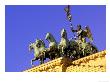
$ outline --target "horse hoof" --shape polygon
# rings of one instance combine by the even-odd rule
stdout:
[[[34,67],[34,65],[31,66]]]

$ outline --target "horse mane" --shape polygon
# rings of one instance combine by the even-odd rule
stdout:
[[[67,33],[65,29],[64,29],[66,34],[64,38],[67,39]],[[63,28],[61,31],[62,33]],[[63,37],[62,36],[62,38],[63,38]]]
[[[45,48],[45,43],[42,39],[41,42],[42,44]]]
[[[51,38],[52,38],[55,43],[56,41],[54,37],[51,33],[49,33]]]

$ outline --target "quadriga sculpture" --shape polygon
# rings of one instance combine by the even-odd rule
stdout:
[[[67,35],[67,33],[65,29],[63,28],[61,31],[61,40],[59,44],[58,45],[55,39],[51,33],[47,33],[45,37],[45,38],[49,43],[49,47],[47,48],[45,48],[45,44],[43,40],[39,40],[37,39],[35,43],[31,43],[29,46],[29,49],[32,50],[33,48],[34,52],[34,59],[31,60],[31,65],[33,65],[33,61],[34,61],[39,59],[41,64],[45,62],[43,61],[47,58],[50,58],[48,59],[52,60],[59,57],[63,56],[63,57],[65,56],[73,59],[74,60],[90,55],[94,53],[98,52],[98,50],[95,45],[92,44],[93,39],[91,31],[88,25],[87,27],[86,25],[85,29],[82,29],[81,25],[79,25],[81,24],[77,25],[77,29],[75,29],[77,30],[73,29],[72,18],[70,7],[69,5],[65,8],[67,20],[69,20],[70,24],[70,28],[73,33],[75,33],[74,38],[75,39],[68,40]],[[89,40],[89,42],[86,41],[86,38],[90,39]]]

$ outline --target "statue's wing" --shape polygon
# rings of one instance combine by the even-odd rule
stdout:
[[[89,27],[90,26],[86,26],[85,31],[86,29],[87,35],[87,36],[92,43],[93,39],[91,31]]]

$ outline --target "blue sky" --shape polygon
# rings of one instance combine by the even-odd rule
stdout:
[[[45,39],[45,36],[47,32],[51,32],[57,41],[58,43],[60,40],[60,32],[62,28],[64,28],[66,29],[68,34],[68,38],[69,38],[73,37],[73,33],[71,31],[69,27],[69,23],[66,19],[66,15],[64,10],[65,6],[65,5],[60,6],[56,5],[57,6],[47,5],[38,5],[40,6],[35,5],[31,6],[27,5],[23,6],[24,5],[6,5],[5,8],[5,49],[5,71],[8,72],[19,72],[29,68],[31,68],[30,60],[34,57],[32,52],[29,52],[28,47],[30,42],[34,42],[36,38],[43,39],[46,44],[47,48],[48,47],[48,43]],[[78,5],[74,5],[76,6],[71,6],[71,11],[73,18],[72,22],[74,26],[75,29],[78,23],[82,25],[82,28],[86,26],[87,25],[89,25],[93,35],[94,41],[93,43],[96,45],[99,50],[100,51],[106,49],[106,6],[104,5],[82,5],[84,6]],[[33,64],[37,65],[40,63],[37,61]]]

